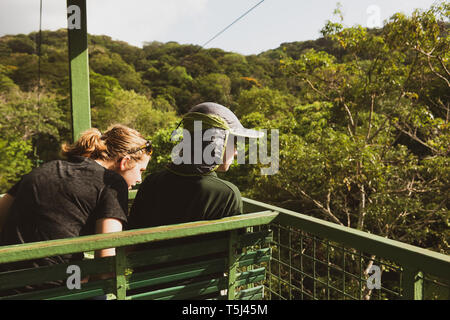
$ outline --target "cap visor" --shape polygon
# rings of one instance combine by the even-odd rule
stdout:
[[[261,138],[264,136],[264,132],[251,129],[241,128],[237,129],[232,129],[231,128],[230,133],[236,136],[246,137],[253,138]]]

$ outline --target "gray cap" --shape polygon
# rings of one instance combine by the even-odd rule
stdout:
[[[260,138],[264,136],[264,132],[259,131],[251,129],[244,128],[235,114],[229,109],[222,105],[216,103],[210,102],[205,102],[195,106],[188,111],[218,116],[225,120],[230,128],[230,133],[236,136],[239,136],[253,138]]]

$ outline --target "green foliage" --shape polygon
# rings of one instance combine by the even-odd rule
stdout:
[[[231,82],[228,76],[223,74],[216,73],[212,73],[207,75],[199,77],[196,82],[196,87],[201,97],[197,98],[199,103],[203,101],[213,101],[225,105],[229,105],[231,101]]]
[[[0,101],[0,112],[2,116],[0,119],[0,128],[1,136],[7,139],[21,139],[26,141],[38,134],[50,135],[56,139],[60,139],[59,128],[68,127],[68,118],[65,117],[61,109],[58,105],[58,101],[53,96],[44,96],[40,98],[38,104],[38,99],[36,93],[19,93],[4,101]]]
[[[103,75],[113,76],[118,80],[120,84],[124,89],[130,90],[141,91],[141,81],[140,76],[135,70],[133,66],[131,66],[124,61],[119,54],[115,53],[108,54],[107,52],[101,52],[104,50],[97,50],[90,54],[90,65],[93,70],[94,71]]]
[[[172,121],[176,119],[175,113],[170,111],[166,112],[153,108],[152,101],[144,96],[134,92],[115,87],[108,95],[103,97],[104,103],[100,106],[92,109],[92,121],[93,125],[101,130],[106,130],[111,124],[120,123],[136,129],[145,135],[151,135],[159,128],[165,125],[166,121]]]
[[[170,68],[167,72],[167,80],[172,84],[176,86],[181,86],[191,82],[193,80],[191,76],[187,74],[186,70],[184,67],[180,66],[176,66],[175,68]]]
[[[26,53],[31,54],[35,53],[35,43],[29,38],[25,35],[21,34],[16,36],[8,41],[7,40],[7,44],[12,51],[20,53]]]
[[[11,93],[11,91],[17,91],[18,87],[14,82],[9,76],[12,72],[14,69],[14,67],[10,67],[6,66],[0,64],[0,92]]]
[[[289,136],[280,134],[280,173],[268,179],[255,177],[255,188],[272,191],[261,200],[277,201],[297,211],[305,212],[338,223],[444,252],[447,250],[448,202],[442,198],[433,200],[431,195],[438,191],[448,199],[448,189],[434,186],[434,181],[447,181],[448,173],[445,169],[438,173],[430,168],[430,158],[448,167],[448,115],[443,117],[442,110],[448,111],[448,93],[448,73],[444,66],[448,52],[448,38],[437,18],[436,7],[424,12],[416,11],[411,18],[396,14],[381,31],[371,32],[359,26],[346,28],[337,23],[328,23],[324,31],[325,35],[340,45],[345,53],[340,61],[328,53],[306,50],[296,59],[288,56],[279,61],[286,76],[301,84],[300,99],[311,103],[294,107],[295,123],[287,117],[285,127],[293,128]],[[436,86],[442,87],[431,94],[427,89]],[[281,116],[276,116],[282,128]],[[439,105],[441,112],[434,112]]]
[[[270,119],[279,118],[282,114],[291,113],[293,106],[295,106],[297,102],[296,98],[291,95],[283,93],[277,90],[273,90],[267,87],[261,88],[253,87],[253,88],[241,92],[237,102],[237,106],[235,111],[238,116],[242,116],[249,113],[258,112]]]
[[[114,90],[121,88],[119,83],[117,79],[110,76],[106,76],[92,71],[89,78],[90,84],[90,100],[92,108],[100,107],[104,106],[106,102],[106,98],[112,96]]]
[[[145,175],[162,170],[167,164],[171,162],[171,151],[176,145],[180,141],[172,141],[172,133],[178,125],[179,121],[166,122],[165,126],[161,128],[150,137],[153,146],[153,150],[152,159],[149,164]]]
[[[17,141],[24,142],[32,145],[34,151],[33,155],[29,155],[30,159],[33,163],[37,160],[47,161],[59,156],[59,151],[58,140],[60,142],[69,140],[70,128],[70,117],[64,101],[52,94],[42,94],[39,98],[35,92],[22,93],[19,89],[9,93],[5,93],[1,96],[0,105],[0,112],[3,116],[0,119],[0,136],[10,142]]]
[[[6,140],[0,139],[0,154],[2,155],[0,158],[0,194],[7,192],[12,185],[24,174],[28,173],[32,168],[32,162],[28,155],[32,150],[32,147],[30,141],[14,140]]]

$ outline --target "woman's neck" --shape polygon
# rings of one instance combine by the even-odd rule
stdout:
[[[107,169],[111,170],[115,170],[115,161],[109,160],[103,160],[98,159],[94,160],[96,162],[100,165]]]

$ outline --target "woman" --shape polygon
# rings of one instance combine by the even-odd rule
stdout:
[[[0,201],[0,245],[8,245],[74,237],[85,235],[122,231],[123,227],[127,220],[128,189],[141,181],[141,173],[145,171],[151,155],[151,144],[139,132],[122,125],[113,125],[102,135],[100,131],[94,128],[87,130],[75,144],[62,146],[62,154],[68,159],[51,161],[25,175]],[[51,257],[32,261],[18,262],[0,266],[4,270],[35,267],[60,263],[66,263],[74,259],[82,259],[82,254]],[[97,257],[114,255],[114,249],[106,249],[95,253]]]

